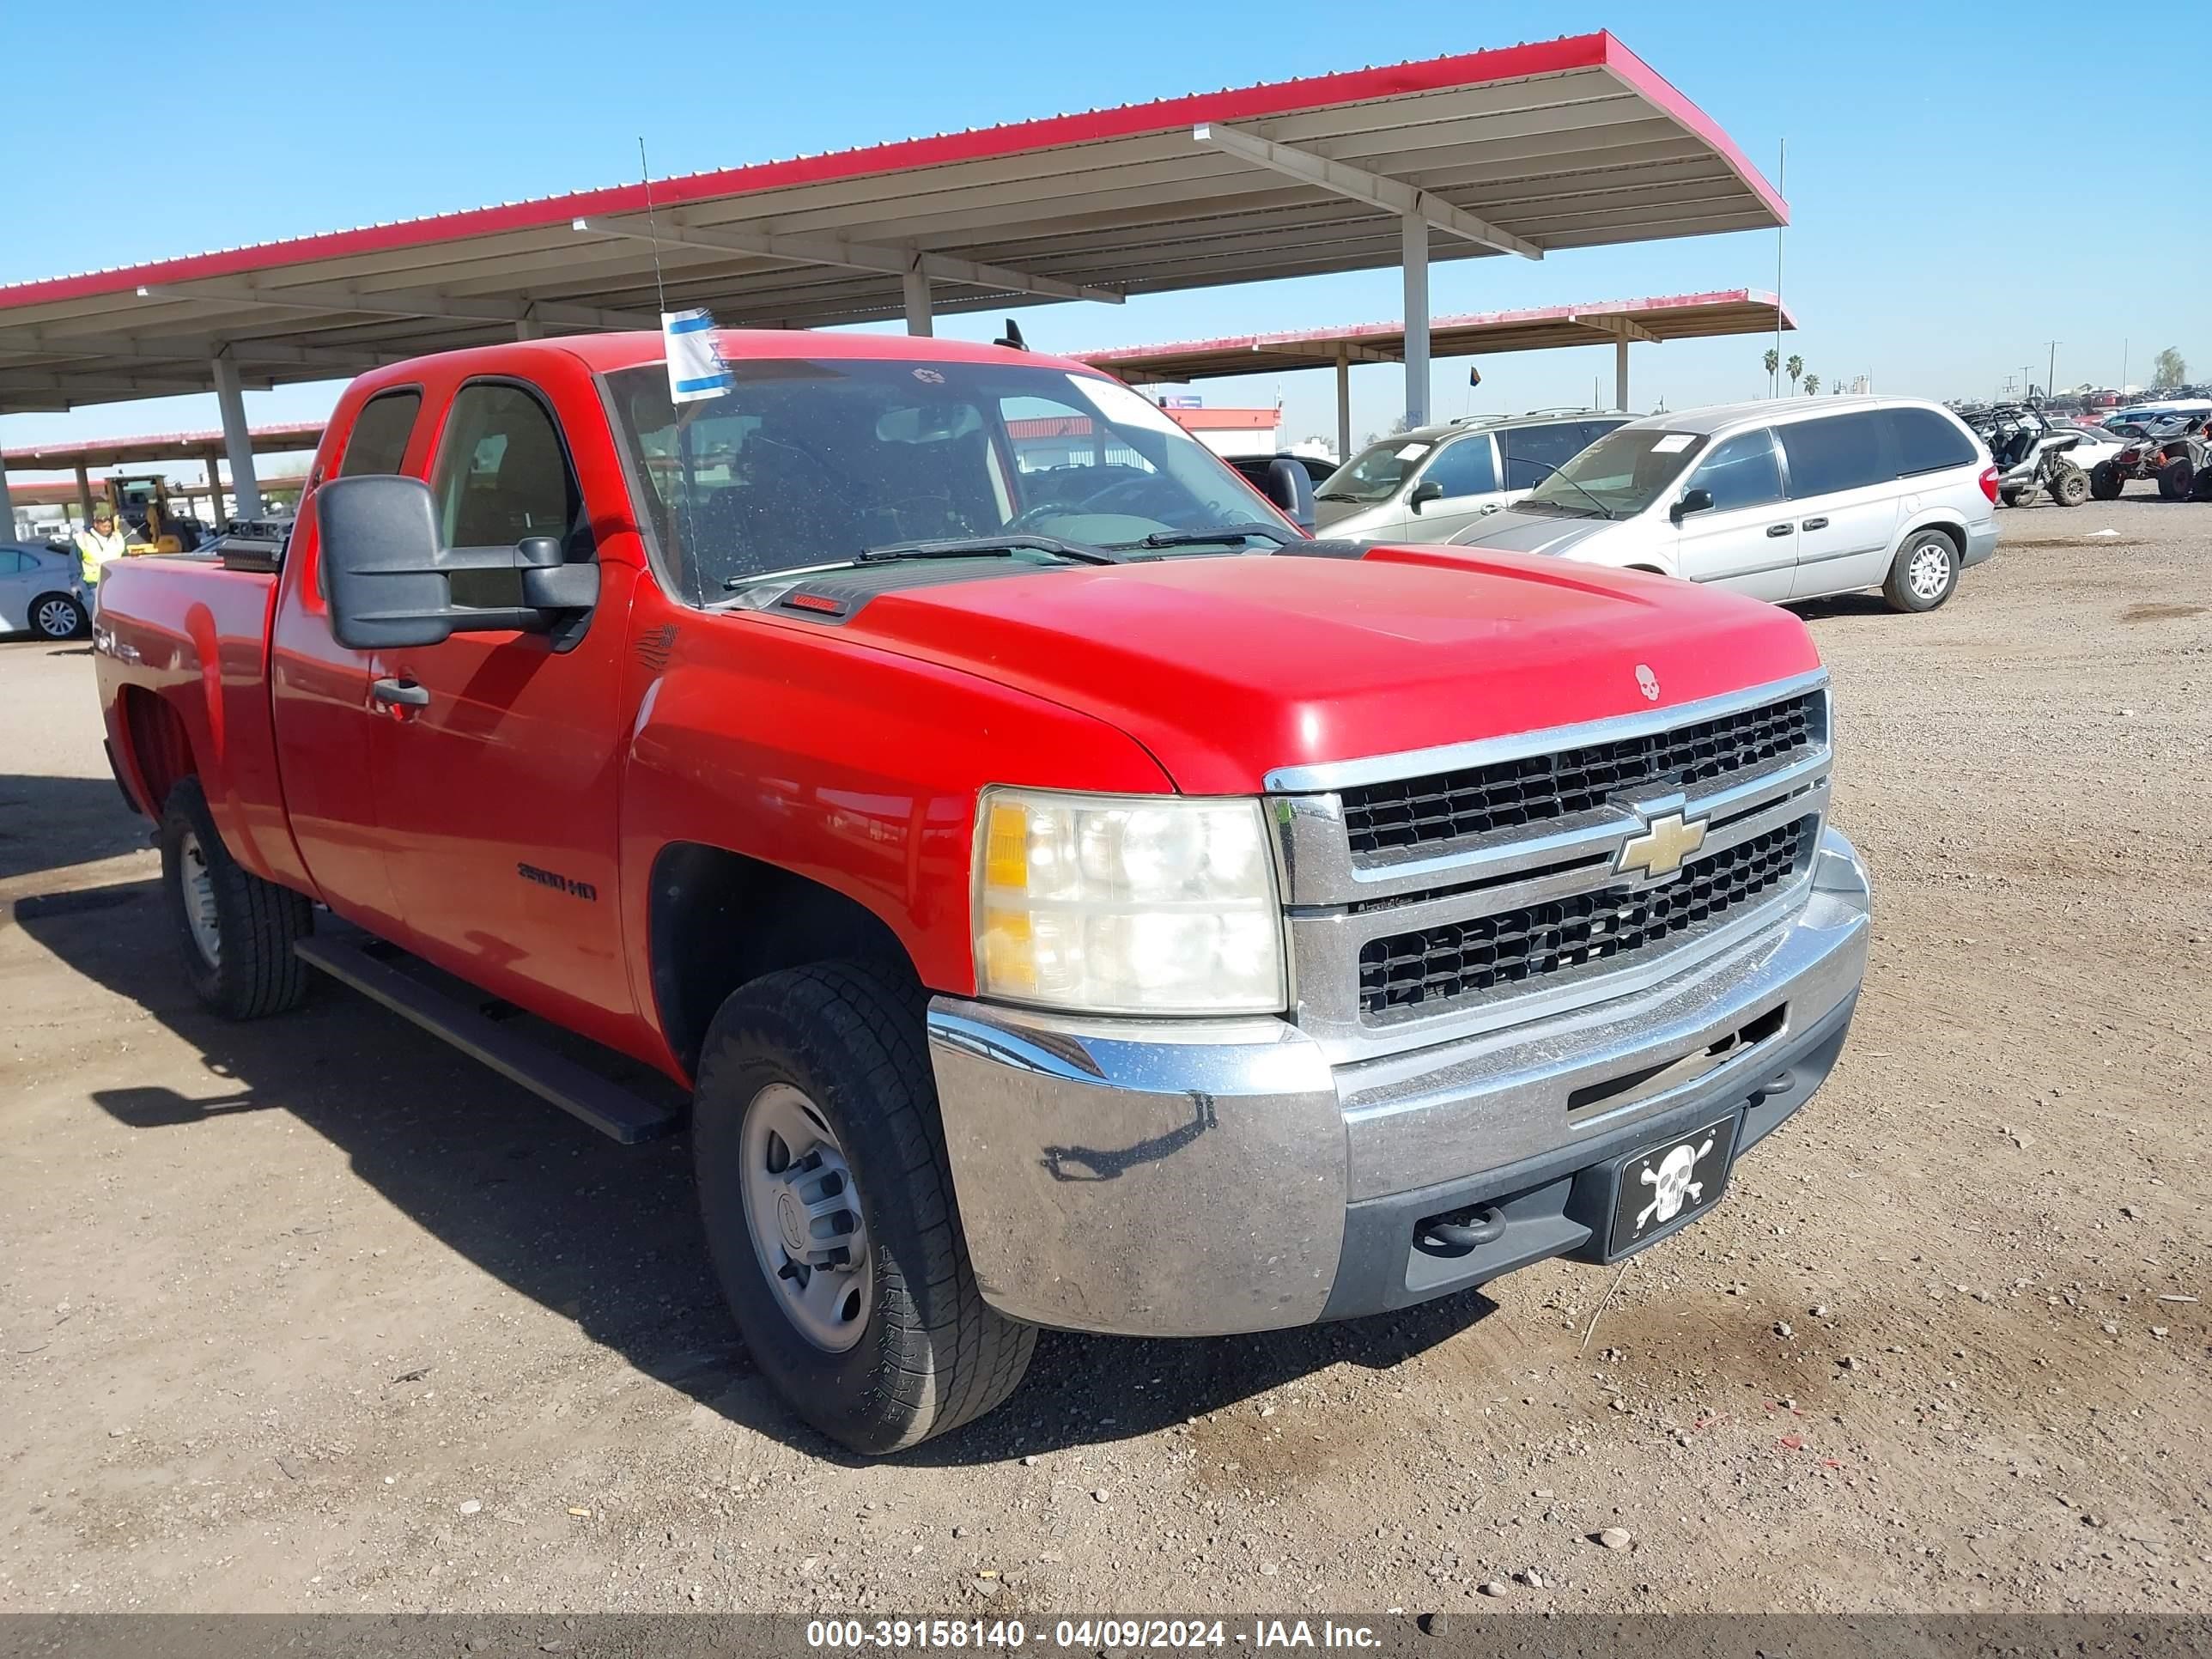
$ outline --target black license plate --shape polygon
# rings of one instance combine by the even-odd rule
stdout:
[[[1735,1115],[1657,1145],[1623,1159],[1617,1171],[1607,1257],[1626,1255],[1672,1231],[1717,1202],[1727,1182],[1739,1120]]]

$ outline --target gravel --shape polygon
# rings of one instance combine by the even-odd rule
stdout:
[[[143,836],[106,775],[84,647],[0,644],[9,744],[0,788],[0,1611],[741,1611],[1047,1614],[1121,1609],[1425,1608],[1445,1620],[1495,1583],[1527,1611],[2193,1611],[2212,1603],[2202,1533],[2212,1425],[2202,1409],[2209,1252],[2202,1058],[2212,1042],[2203,779],[2212,768],[2212,508],[2136,499],[2003,514],[2007,546],[1939,612],[1906,618],[1861,599],[1805,607],[1837,687],[1837,819],[1866,852],[1878,886],[1871,970],[1850,1041],[1827,1089],[1739,1166],[1715,1212],[1643,1255],[1583,1343],[1611,1273],[1556,1261],[1388,1318],[1208,1343],[1042,1336],[1029,1384],[993,1418],[890,1462],[858,1465],[789,1421],[749,1364],[703,1261],[683,1140],[617,1149],[359,998],[325,986],[297,1016],[236,1027],[203,1016],[179,982]],[[1565,1559],[1573,1582],[1516,1584],[1509,1563]],[[495,1508],[464,1525],[453,1491],[499,1493]]]

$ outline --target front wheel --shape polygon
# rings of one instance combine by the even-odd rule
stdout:
[[[307,970],[292,947],[313,931],[313,908],[304,896],[250,873],[234,860],[222,841],[197,778],[186,778],[173,785],[164,805],[159,831],[164,888],[187,979],[204,1004],[228,1018],[244,1021],[284,1012],[300,1005],[307,991]]]
[[[1942,605],[1956,588],[1960,570],[1960,555],[1956,545],[1942,531],[1924,530],[1911,537],[1897,554],[1884,586],[1885,596],[1893,609],[1907,612],[1927,612]]]
[[[82,605],[72,595],[50,592],[33,600],[28,614],[33,631],[44,639],[61,641],[76,638],[87,627],[87,614]]]
[[[985,1304],[974,1280],[957,1210],[916,1000],[866,969],[834,963],[773,973],[732,994],[710,1024],[698,1069],[693,1114],[696,1177],[712,1263],[752,1358],[797,1414],[846,1447],[867,1455],[896,1452],[968,1422],[1001,1403],[1020,1382],[1034,1347],[1035,1328],[1006,1318]]]
[[[2089,481],[2091,495],[2100,501],[2109,501],[2118,497],[2125,483],[2114,462],[2108,459],[2099,462],[2091,469]]]
[[[2069,464],[2057,469],[2048,486],[2048,492],[2054,503],[2067,507],[2079,506],[2087,500],[2090,493],[2090,482],[2087,476],[2080,467]]]

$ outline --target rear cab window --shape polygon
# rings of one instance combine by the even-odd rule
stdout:
[[[368,474],[395,474],[400,471],[423,398],[420,389],[410,387],[380,392],[370,398],[363,406],[352,428],[337,476],[349,477]]]

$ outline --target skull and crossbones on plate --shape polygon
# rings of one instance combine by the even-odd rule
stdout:
[[[1638,1215],[1635,1225],[1639,1232],[1656,1217],[1660,1223],[1669,1221],[1680,1212],[1686,1198],[1692,1202],[1702,1202],[1703,1183],[1691,1179],[1699,1161],[1713,1149],[1715,1138],[1709,1134],[1699,1147],[1686,1142],[1671,1149],[1655,1168],[1647,1164],[1639,1174],[1641,1182],[1656,1188],[1651,1201]]]

